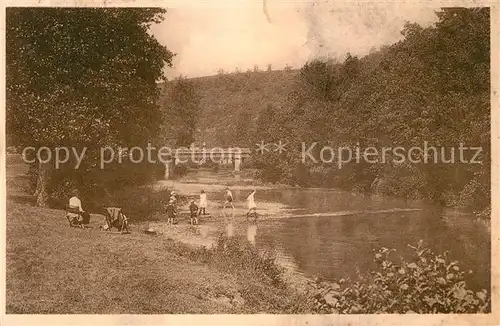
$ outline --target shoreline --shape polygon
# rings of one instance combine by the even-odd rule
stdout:
[[[210,249],[216,243],[217,237],[216,232],[221,228],[211,221],[206,224],[195,225],[185,224],[184,220],[182,224],[167,225],[166,222],[158,221],[151,222],[144,222],[137,225],[139,229],[146,230],[150,228],[159,236],[163,237],[168,240],[172,240],[193,248],[203,248]],[[290,286],[301,292],[309,291],[312,288],[310,284],[313,280],[305,276],[295,269],[276,253],[276,263],[283,271],[283,280]],[[228,236],[229,231],[226,224],[225,235]],[[232,225],[234,220],[229,223]],[[232,231],[234,233],[234,225]],[[221,226],[227,223],[222,223]]]

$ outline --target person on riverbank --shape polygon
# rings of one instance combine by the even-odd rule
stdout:
[[[73,196],[69,199],[68,206],[67,211],[68,209],[67,217],[70,221],[70,225],[74,225],[76,226],[83,227],[84,224],[88,224],[90,219],[90,215],[88,212],[84,211],[81,204],[81,200],[79,198],[79,191],[75,189],[72,193]]]
[[[196,205],[194,200],[191,200],[190,207],[189,205],[190,213],[190,224],[193,225],[198,224],[198,206]]]
[[[256,190],[254,189],[249,195],[246,200],[247,200],[247,204],[248,210],[246,216],[247,220],[249,219],[250,215],[250,214],[253,210],[254,216],[254,221],[258,220],[257,219],[256,205],[255,201],[255,197]]]
[[[202,215],[201,214],[203,210],[203,215],[206,215],[207,200],[207,196],[204,190],[202,189],[200,194],[199,201],[199,210],[198,215]]]
[[[229,188],[229,187],[226,188],[225,197],[225,201],[223,205],[223,212],[225,209],[227,204],[229,204],[232,208],[233,212],[234,211],[234,207],[232,201],[233,203],[233,197],[232,193]]]
[[[170,200],[167,206],[166,206],[167,224],[168,225],[173,225],[177,212],[173,200]]]

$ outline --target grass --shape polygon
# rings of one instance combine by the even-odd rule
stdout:
[[[61,212],[48,209],[41,209],[9,202],[8,207],[7,234],[7,313],[199,313],[238,312],[232,309],[210,301],[208,297],[237,290],[236,278],[210,270],[207,266],[192,261],[169,251],[169,247],[173,247],[172,242],[159,238],[152,238],[135,232],[129,236],[124,236],[102,232],[69,228]]]
[[[255,272],[260,258],[249,252],[243,257],[255,260],[249,269],[247,263],[238,260],[238,255],[224,255],[206,250],[190,247],[159,236],[153,237],[142,233],[132,225],[132,235],[123,235],[99,231],[96,227],[104,222],[102,216],[92,214],[91,225],[95,229],[84,229],[70,228],[61,210],[35,207],[26,202],[19,202],[15,196],[7,199],[6,284],[6,313],[11,314],[114,314],[223,313],[283,313],[306,312],[307,308],[306,302],[296,299],[302,297],[291,289],[279,284],[266,274]],[[16,168],[8,170],[9,184],[19,186],[14,180],[21,180]],[[225,269],[224,264],[229,262],[231,269]],[[9,188],[8,193],[15,192]]]

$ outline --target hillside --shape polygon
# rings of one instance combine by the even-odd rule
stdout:
[[[283,105],[295,80],[297,70],[290,71],[267,71],[238,73],[201,77],[189,79],[192,83],[200,97],[201,114],[197,124],[195,140],[198,145],[204,142],[209,146],[225,146],[238,145],[233,141],[239,138],[236,134],[238,127],[249,121],[250,128],[254,128],[254,123],[260,111],[269,105],[279,107]]]
[[[247,146],[254,148],[256,142],[281,141],[289,146],[285,152],[268,152],[266,156],[252,156],[252,162],[261,180],[308,187],[328,187],[360,192],[368,192],[415,199],[427,199],[451,206],[466,208],[483,216],[489,216],[490,194],[490,21],[488,8],[462,9],[445,9],[436,13],[439,19],[433,26],[424,28],[416,24],[406,24],[402,32],[404,39],[361,58],[348,54],[343,62],[315,60],[307,63],[298,71],[249,72],[184,80],[172,84],[172,93],[166,106],[167,118],[179,145],[206,142],[207,146]],[[299,153],[301,144],[311,144],[318,141],[325,142],[334,147],[360,147],[360,151],[375,147],[379,155],[377,161],[350,160],[346,163],[321,158],[320,144],[315,149],[316,160],[303,160]],[[460,143],[482,150],[475,161],[470,153],[469,161],[458,161],[453,148],[458,148]],[[384,159],[384,150],[400,148],[407,150],[401,162]],[[421,148],[423,161],[413,162],[409,148]],[[436,147],[436,155],[431,155],[424,145]],[[451,155],[452,161],[444,159],[443,153]]]

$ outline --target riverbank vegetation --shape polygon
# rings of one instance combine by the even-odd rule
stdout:
[[[414,248],[414,259],[397,260],[390,256],[392,250],[383,248],[373,254],[377,268],[359,273],[358,277],[330,282],[318,281],[297,287],[293,279],[286,277],[284,268],[277,263],[275,254],[271,251],[262,251],[241,238],[219,236],[212,248],[195,247],[160,236],[153,236],[142,233],[140,229],[143,219],[154,220],[155,214],[163,209],[163,203],[168,197],[168,191],[148,192],[149,187],[124,190],[117,198],[126,210],[135,212],[131,221],[132,234],[125,236],[99,231],[98,226],[105,222],[102,216],[92,215],[90,229],[67,228],[62,210],[36,207],[32,196],[26,193],[29,178],[25,177],[26,165],[12,164],[8,167],[7,238],[7,313],[266,313],[380,313],[487,312],[490,308],[490,294],[487,290],[469,288],[466,283],[467,271],[462,271],[458,262],[448,260],[446,254],[437,255],[420,244]],[[118,275],[108,271],[119,271]]]
[[[465,280],[465,275],[474,272],[461,270],[458,261],[450,261],[447,257],[447,253],[437,254],[433,252],[420,241],[417,246],[407,245],[414,253],[414,260],[410,261],[401,258],[399,262],[393,258],[395,249],[381,248],[374,253],[374,259],[377,264],[377,269],[363,273],[358,273],[358,279],[342,279],[334,283],[316,282],[317,294],[317,309],[325,313],[409,313],[487,313],[491,311],[491,297],[489,291],[485,289],[474,290],[469,288]]]
[[[166,9],[156,8],[8,8],[6,23],[6,68],[7,72],[6,113],[7,144],[21,149],[31,147],[27,160],[31,160],[32,189],[38,206],[53,206],[61,200],[66,200],[70,189],[78,188],[85,199],[99,198],[104,194],[132,184],[137,185],[146,183],[158,174],[157,165],[147,163],[145,159],[138,164],[127,159],[129,152],[118,152],[118,148],[146,147],[149,142],[155,146],[162,121],[163,113],[159,99],[161,91],[156,82],[166,79],[164,67],[171,66],[174,54],[147,33],[150,26],[163,20]],[[66,148],[60,159],[68,158],[67,162],[58,166],[54,157],[56,148]],[[102,157],[104,148],[113,150],[113,157]],[[34,153],[45,147],[51,151],[35,157]],[[103,159],[111,162],[104,167],[100,165]],[[79,163],[74,151],[83,157]]]
[[[286,144],[286,151],[280,154],[271,150],[262,155],[255,154],[251,164],[259,170],[258,177],[266,181],[309,187],[332,187],[361,192],[369,192],[406,198],[425,199],[469,210],[484,218],[489,218],[490,192],[490,21],[489,8],[447,8],[437,12],[438,22],[427,28],[408,22],[402,31],[403,39],[395,44],[378,49],[361,58],[348,54],[344,62],[326,59],[308,62],[300,70],[226,74],[192,79],[202,95],[203,121],[199,123],[200,132],[195,139],[200,143],[204,141],[210,146],[254,146],[261,141],[270,144],[281,141]],[[303,163],[301,152],[302,141],[307,147],[314,142],[318,142],[312,153],[319,161],[319,152],[322,146],[360,148],[376,147],[380,154],[382,148],[404,147],[407,151],[414,146],[423,149],[424,145],[436,148],[441,162],[440,148],[444,148],[446,161],[450,159],[454,147],[455,163],[433,163],[434,152],[429,151],[428,163],[392,162],[393,156],[387,156],[385,162],[371,163],[346,163],[339,169],[336,156],[332,163],[314,162],[308,158]],[[482,147],[482,153],[474,158],[482,164],[460,163],[459,147],[461,143],[466,147]],[[425,159],[424,153],[414,152],[413,160]],[[475,151],[465,151],[464,159],[471,160]],[[325,157],[329,159],[331,154],[327,151]]]
[[[360,59],[349,54],[343,64],[327,61],[314,61],[306,64],[299,72],[295,89],[290,95],[288,105],[284,108],[268,107],[258,118],[256,138],[274,142],[281,140],[289,144],[319,142],[314,152],[316,157],[321,146],[361,148],[374,147],[378,149],[402,146],[408,149],[415,146],[423,149],[425,141],[429,146],[446,149],[446,159],[450,159],[450,148],[455,147],[455,163],[394,163],[391,159],[375,164],[351,162],[339,169],[335,164],[317,164],[310,161],[303,163],[298,149],[286,152],[271,159],[267,155],[257,162],[262,177],[304,186],[316,185],[345,188],[362,192],[366,191],[409,198],[424,198],[481,212],[488,209],[490,202],[490,131],[489,8],[475,9],[445,9],[438,13],[439,21],[433,26],[424,29],[415,24],[407,24],[403,32],[404,40]],[[482,148],[482,153],[477,158],[482,164],[459,163],[458,148],[460,144]],[[423,159],[424,155],[420,154],[415,159]],[[471,159],[469,152],[464,157]]]

